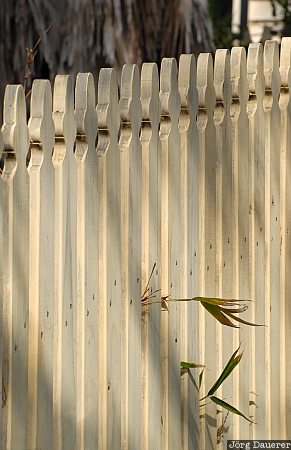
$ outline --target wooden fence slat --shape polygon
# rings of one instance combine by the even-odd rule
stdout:
[[[102,69],[99,74],[97,111],[98,115],[98,143],[97,147],[99,215],[98,223],[99,245],[99,317],[99,403],[98,411],[99,419],[99,448],[121,448],[121,383],[120,379],[121,367],[121,300],[120,261],[121,242],[120,227],[120,160],[118,144],[118,136],[120,121],[116,73],[114,69]]]
[[[2,152],[4,146],[2,134],[1,132],[0,145],[1,149],[1,233],[1,248],[3,257],[1,257],[2,263],[1,272],[2,300],[1,353],[1,358],[2,362],[1,366],[2,384],[1,392],[2,392],[1,400],[2,404],[1,411],[1,419],[0,448],[6,449],[6,445],[11,441],[11,383],[12,379],[11,375],[12,347],[12,284],[13,242],[13,178],[15,174],[16,166],[16,159],[14,151],[10,148],[6,149]]]
[[[13,254],[13,179],[17,165],[16,158],[14,150],[8,146],[8,149],[4,150],[1,160],[1,185],[2,215],[2,232],[3,230],[2,241],[3,257],[2,278],[3,285],[2,310],[3,317],[2,322],[2,401],[2,418],[0,444],[0,448],[6,449],[11,441],[11,405],[12,373],[11,369],[12,363],[12,290]]]
[[[30,117],[28,125],[30,137],[30,157],[28,169],[30,176],[30,200],[31,204],[30,219],[31,236],[30,241],[35,244],[30,253],[31,260],[30,279],[34,279],[30,295],[29,360],[29,383],[28,387],[30,406],[29,404],[28,448],[40,447],[46,449],[52,448],[53,442],[53,368],[54,294],[54,248],[52,244],[54,240],[54,172],[51,157],[54,141],[54,126],[52,118],[52,96],[50,83],[46,80],[35,80],[32,87]]]
[[[265,171],[264,122],[263,99],[264,88],[263,69],[263,52],[261,44],[251,44],[248,51],[247,62],[247,72],[249,84],[250,96],[247,107],[249,120],[250,188],[250,213],[252,222],[251,226],[250,257],[251,289],[251,297],[254,301],[252,316],[252,322],[265,323],[265,201]],[[265,363],[265,330],[259,327],[251,329],[252,337],[252,358],[251,367],[253,367],[251,391],[253,396],[252,400],[258,407],[254,409],[254,421],[259,424],[252,428],[253,438],[260,439],[267,435],[265,402],[266,390]]]
[[[281,146],[279,97],[280,89],[279,56],[279,47],[277,42],[267,40],[264,47],[264,64],[265,86],[264,106],[265,126],[265,190],[266,194],[265,205],[266,234],[265,239],[266,245],[265,250],[266,256],[265,285],[265,323],[268,328],[266,332],[266,345],[265,368],[267,379],[266,410],[268,435],[270,439],[277,439],[281,438],[280,425],[280,390],[278,381],[280,377],[280,340],[280,303],[280,209],[280,170]]]
[[[4,251],[5,216],[6,211],[5,207],[4,190],[4,184],[2,179],[4,158],[3,152],[4,148],[3,139],[1,129],[0,132],[0,256],[0,297],[2,301],[0,305],[0,322],[1,326],[0,333],[0,349],[1,353],[0,364],[1,395],[1,402],[0,421],[1,425],[0,440],[0,447],[2,450],[3,446],[4,438],[2,434],[2,426],[4,422],[5,413],[3,410],[5,406],[4,399],[5,399],[5,395],[4,374],[2,369],[3,365],[4,355],[6,353],[4,343],[4,338],[6,331],[6,329],[4,333],[5,320],[4,315],[5,308],[4,279],[4,257],[3,259]]]
[[[97,420],[97,408],[92,407],[92,403],[96,404],[96,398],[90,392],[90,397],[85,395],[87,383],[86,361],[86,330],[87,326],[86,291],[86,232],[87,208],[97,208],[91,200],[90,206],[86,204],[87,178],[92,184],[92,180],[86,172],[88,153],[95,152],[95,142],[97,130],[97,117],[95,109],[95,92],[94,79],[92,73],[79,73],[76,78],[75,95],[75,111],[77,130],[76,142],[74,151],[76,163],[77,190],[76,197],[77,204],[76,243],[76,249],[77,253],[76,260],[77,269],[76,290],[77,297],[76,314],[76,379],[77,389],[76,408],[77,430],[77,440],[76,444],[78,449],[83,450],[86,448],[95,447],[97,442],[97,429],[89,425],[90,421],[88,420],[93,410],[95,413],[94,419]],[[96,361],[97,351],[94,356]],[[94,370],[93,366],[90,370]]]
[[[159,181],[158,162],[159,140],[158,128],[160,117],[159,86],[158,70],[156,64],[144,63],[141,72],[141,94],[142,116],[141,140],[142,162],[142,264],[141,294],[145,300],[155,292],[154,297],[147,300],[158,301],[160,293],[156,291],[160,288],[159,281],[160,266],[159,257],[159,236]],[[142,450],[158,450],[161,445],[161,434],[160,430],[161,406],[160,347],[160,320],[161,308],[159,303],[150,305],[142,305],[142,320],[141,324],[142,342],[142,425],[141,446]]]
[[[200,295],[213,297],[216,293],[216,175],[216,132],[213,117],[215,102],[215,92],[213,82],[213,65],[212,56],[207,53],[201,53],[197,61],[197,84],[199,104],[197,123],[199,135],[199,209],[200,213],[199,222],[199,234],[200,238],[199,253],[199,263]],[[216,351],[213,351],[213,344],[216,340],[216,324],[214,318],[205,316],[205,310],[201,306],[199,314],[200,363],[205,364],[208,370],[204,377],[205,385],[201,387],[201,398],[206,394],[215,380],[217,367],[216,358]],[[201,427],[200,448],[215,448],[217,439],[216,432],[216,407],[212,402],[200,408],[201,418]]]
[[[139,137],[139,132],[142,119],[140,97],[140,78],[137,66],[126,64],[122,69],[120,99],[121,131],[119,143],[120,153],[120,178],[121,214],[121,287],[122,321],[121,339],[122,345],[121,355],[122,359],[121,370],[122,387],[121,418],[122,450],[140,448],[141,416],[140,400],[141,396],[141,332],[140,328],[141,312],[141,149]]]
[[[216,152],[217,156],[216,181],[216,259],[217,285],[217,296],[225,298],[234,298],[236,263],[234,256],[235,241],[234,236],[234,211],[233,202],[234,198],[233,179],[233,164],[231,118],[230,114],[231,96],[230,61],[230,55],[227,50],[219,49],[215,53],[214,74],[214,85],[216,93],[216,104],[214,112],[214,121],[216,129]],[[218,376],[234,351],[234,346],[239,347],[239,335],[232,329],[217,323],[217,332]],[[224,439],[234,439],[238,434],[238,423],[231,414],[226,419],[226,412],[220,409],[217,419],[219,430],[216,443],[223,445]],[[218,392],[218,396],[235,405],[238,380],[238,373],[236,370],[221,387]]]
[[[79,73],[76,78],[75,95],[75,111],[77,131],[75,150],[77,185],[77,285],[76,338],[77,352],[76,356],[77,366],[77,384],[78,388],[77,395],[77,438],[78,448],[92,448],[97,447],[98,435],[98,429],[97,425],[98,417],[97,395],[98,391],[97,360],[97,312],[98,262],[97,231],[97,211],[96,176],[92,175],[97,172],[97,158],[95,150],[95,142],[97,127],[97,118],[95,108],[95,93],[94,80],[91,73]],[[93,216],[96,221],[94,229],[91,225]]]
[[[196,63],[194,55],[181,55],[179,62],[178,86],[181,102],[181,114],[179,120],[179,129],[181,136],[181,187],[180,196],[181,212],[180,216],[181,224],[181,298],[191,298],[198,290],[198,268],[197,259],[194,254],[199,245],[198,198],[199,189],[198,182],[199,155],[198,148],[198,133],[196,123],[196,118],[198,107],[198,100],[196,84]],[[186,449],[198,448],[199,444],[199,399],[197,370],[181,373],[182,438],[182,444],[181,448]],[[185,302],[180,304],[181,316],[181,361],[199,361],[198,340],[198,325],[197,321],[199,305],[194,302]]]
[[[232,94],[231,114],[232,128],[233,170],[233,187],[234,195],[233,199],[234,215],[234,289],[234,297],[241,299],[250,299],[249,280],[249,214],[245,214],[249,209],[249,164],[248,137],[248,118],[246,109],[248,97],[248,86],[246,60],[246,53],[244,47],[234,47],[231,52],[231,72]],[[239,389],[236,389],[235,404],[240,405],[240,410],[246,414],[251,414],[251,410],[249,406],[250,392],[250,374],[252,370],[250,363],[251,347],[251,341],[248,327],[245,326],[240,329],[239,336],[244,350],[244,354],[239,366],[236,370],[238,374]],[[244,439],[249,439],[249,434],[250,426],[248,422],[239,418],[239,434]],[[251,320],[251,311],[252,305],[250,309],[244,313],[245,320]]]
[[[55,325],[54,354],[54,448],[73,448],[76,440],[76,389],[75,380],[76,368],[74,358],[74,323],[76,303],[76,248],[75,244],[76,234],[76,208],[73,191],[75,162],[73,152],[76,130],[76,123],[74,113],[74,96],[71,76],[57,75],[54,83],[53,102],[53,116],[56,136],[53,154],[53,162],[55,169],[55,312],[54,321]]]
[[[289,301],[291,289],[290,270],[290,250],[291,211],[289,195],[291,188],[291,175],[290,171],[291,165],[291,103],[290,99],[291,79],[291,73],[290,69],[291,61],[291,38],[283,38],[281,43],[280,64],[281,86],[280,100],[281,118],[281,146],[280,185],[280,213],[281,235],[281,258],[280,271],[281,275],[280,302],[280,363],[281,367],[280,376],[280,420],[282,428],[282,438],[291,439],[291,433],[288,420],[291,412],[291,387],[289,381],[288,383],[291,367],[291,363],[288,353],[289,343],[291,342],[290,311],[290,301]]]
[[[29,142],[26,120],[26,111],[24,91],[21,85],[8,85],[5,92],[4,105],[4,123],[2,129],[5,149],[16,153],[17,169],[13,179],[13,198],[10,197],[13,217],[12,252],[12,275],[8,282],[12,281],[12,286],[7,286],[7,296],[12,304],[12,310],[7,306],[13,318],[7,317],[7,325],[13,328],[7,330],[10,335],[6,343],[13,348],[8,352],[9,356],[8,369],[8,395],[7,440],[7,448],[24,448],[27,444],[27,428],[28,400],[27,396],[28,378],[28,337],[29,273],[29,178],[26,166],[26,160]]]
[[[161,150],[161,292],[162,296],[171,295],[172,298],[181,298],[181,271],[180,232],[179,219],[181,210],[179,203],[181,186],[180,185],[181,164],[180,155],[180,137],[178,127],[178,121],[180,113],[180,101],[177,80],[177,64],[174,58],[164,58],[161,65],[160,82],[161,120],[160,130]],[[168,305],[167,310],[162,311],[161,320],[161,350],[162,366],[161,370],[162,380],[162,446],[165,450],[179,448],[181,444],[180,380],[180,306],[179,301]]]

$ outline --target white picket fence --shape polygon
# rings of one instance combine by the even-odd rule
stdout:
[[[290,439],[291,389],[291,360],[287,353],[291,342],[291,70],[291,38],[283,38],[280,53],[277,42],[250,45],[247,54],[243,48],[216,51],[214,63],[211,54],[201,54],[196,63],[193,55],[181,55],[178,69],[175,58],[162,60],[159,77],[156,64],[144,63],[140,74],[136,65],[124,65],[119,92],[114,69],[102,69],[99,75],[97,107],[93,74],[79,73],[74,87],[70,76],[57,75],[51,95],[50,81],[34,80],[28,125],[23,86],[7,86],[5,96],[0,190],[1,308],[1,346],[2,396],[0,448],[7,450],[156,450],[205,449],[224,448],[228,439]],[[178,299],[196,296],[219,296],[254,300],[243,318],[268,326],[256,328],[243,326],[237,330],[224,327],[195,302],[170,302],[167,310],[158,303],[144,306],[141,299],[155,292],[154,302],[168,295]],[[253,418],[257,424],[251,424],[239,416],[229,415],[222,429],[226,413],[211,402],[199,402],[214,382],[239,342],[244,353],[241,363],[219,390],[219,396]],[[199,368],[180,374],[181,360],[206,364],[204,379],[198,393]]]

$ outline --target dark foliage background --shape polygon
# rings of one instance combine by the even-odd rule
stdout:
[[[40,77],[53,79],[56,73],[68,73],[75,74],[80,71],[91,71],[96,77],[99,69],[108,66],[120,69],[124,63],[141,63],[145,61],[158,62],[165,56],[174,56],[178,58],[181,53],[189,52],[197,54],[202,51],[213,51],[214,47],[211,24],[208,14],[207,0],[33,0],[0,0],[0,64],[1,68],[0,79],[1,87],[0,92],[2,104],[4,88],[7,83],[23,83],[27,59],[27,51],[32,50],[40,37],[42,37],[32,62],[28,66],[30,74],[27,78],[27,90],[29,90],[33,78]],[[43,33],[51,23],[51,28],[47,33]]]

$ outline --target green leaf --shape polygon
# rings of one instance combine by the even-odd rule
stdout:
[[[221,374],[207,394],[207,398],[208,397],[214,394],[214,393],[226,379],[231,373],[241,360],[242,354],[237,354],[239,350],[239,346],[236,351],[233,353]]]
[[[226,299],[222,298],[217,298],[199,297],[195,297],[189,300],[196,301],[207,303],[211,305],[218,306],[237,306],[242,302],[250,301],[248,300]]]
[[[223,306],[219,307],[221,311],[223,311],[225,313],[233,313],[238,314],[236,313],[241,313],[245,312],[248,308],[247,304],[238,308],[221,307]]]
[[[202,306],[217,320],[222,324],[231,327],[238,328],[238,326],[234,325],[222,312],[218,306],[215,306],[211,304],[209,304],[203,301],[201,301]]]
[[[210,399],[215,403],[229,411],[242,417],[246,420],[251,423],[255,423],[252,420],[247,417],[237,409],[231,405],[224,401],[214,396],[211,396]]]
[[[266,326],[263,324],[258,324],[252,323],[242,319],[242,318],[235,316],[230,312],[233,312],[224,308],[221,308],[221,309],[223,312],[234,320],[243,324],[245,324],[251,326]]]
[[[180,364],[180,368],[182,369],[199,368],[205,367],[204,365],[196,363],[181,361]]]
[[[200,372],[199,377],[199,382],[198,386],[199,390],[200,390],[203,378],[204,373],[204,369]]]

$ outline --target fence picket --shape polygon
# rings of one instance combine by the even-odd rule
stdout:
[[[234,195],[233,199],[234,213],[234,297],[245,300],[250,299],[249,278],[249,165],[248,136],[249,125],[247,113],[248,87],[246,60],[246,53],[243,47],[234,47],[231,52],[231,71],[232,93],[231,118],[232,126],[233,170],[233,185]],[[239,366],[236,370],[238,377],[239,389],[236,389],[235,404],[240,405],[242,412],[251,414],[253,408],[249,407],[250,393],[250,384],[252,369],[250,362],[250,356],[252,352],[249,329],[245,326],[240,328],[239,336],[244,354]],[[247,421],[239,419],[239,429],[237,432],[249,439],[250,424]],[[244,317],[250,321],[252,317],[252,303],[244,314]]]
[[[54,234],[54,171],[51,157],[54,141],[54,126],[52,118],[52,96],[50,83],[46,80],[34,80],[32,88],[29,125],[30,143],[30,159],[28,169],[31,181],[31,200],[33,209],[30,213],[31,219],[31,240],[35,246],[30,255],[31,260],[30,279],[34,278],[34,285],[31,294],[30,308],[29,347],[29,363],[30,367],[29,378],[35,381],[29,385],[30,403],[29,407],[31,423],[28,429],[29,442],[28,447],[33,448],[37,446],[48,449],[52,447],[53,425],[53,404],[52,400],[53,384],[53,361],[54,301],[53,291],[50,287],[54,285]]]
[[[160,297],[160,292],[156,292],[159,288],[160,259],[159,250],[159,180],[158,163],[159,141],[158,127],[160,118],[159,85],[158,70],[156,64],[144,63],[141,72],[141,94],[142,116],[141,141],[142,163],[142,275],[141,294],[146,302],[147,296],[149,301],[158,301]],[[159,449],[161,445],[160,420],[161,414],[161,400],[160,396],[161,388],[160,365],[160,320],[161,308],[159,303],[150,305],[142,305],[141,327],[142,337],[142,428],[141,449],[146,450],[152,450]],[[156,291],[154,298],[149,298]]]
[[[264,208],[265,204],[265,172],[264,168],[265,158],[264,135],[264,122],[263,99],[264,87],[263,70],[263,52],[261,44],[251,44],[248,51],[247,62],[247,73],[249,82],[250,96],[248,104],[249,128],[250,180],[250,204],[252,225],[252,231],[250,269],[252,275],[251,284],[251,299],[254,299],[252,322],[265,323],[265,302],[264,298],[265,294],[264,278],[265,264],[265,212]],[[254,420],[259,424],[252,429],[254,438],[259,439],[267,435],[266,424],[266,412],[264,399],[266,394],[265,359],[265,332],[261,328],[251,329],[252,337],[252,360],[251,367],[257,367],[253,372],[253,376],[251,390],[253,397],[252,399],[258,407],[254,409]]]
[[[4,216],[5,212],[4,188],[3,177],[2,179],[4,158],[3,151],[4,149],[2,133],[0,129],[0,132],[0,196],[0,212],[1,210],[0,219],[0,255],[4,255],[4,244],[5,222]],[[4,342],[4,330],[5,324],[4,311],[5,309],[4,304],[5,300],[4,287],[4,258],[0,258],[0,296],[3,300],[0,306],[0,322],[2,325],[0,331],[0,350],[2,355],[4,356],[5,349]],[[5,389],[3,371],[3,358],[0,359],[1,395],[1,404],[0,419],[1,423],[0,444],[0,448],[4,448],[3,447],[4,438],[2,433],[3,431],[2,426],[4,422],[3,418],[6,416],[3,410],[5,406],[4,402],[5,394]]]
[[[54,83],[53,102],[53,117],[56,136],[52,160],[55,168],[55,314],[54,321],[56,325],[54,332],[54,347],[55,351],[54,372],[54,448],[73,448],[76,440],[76,398],[74,348],[72,344],[74,340],[73,308],[76,309],[76,268],[75,264],[76,254],[75,238],[76,220],[74,194],[72,188],[74,177],[75,162],[73,152],[76,133],[76,123],[74,113],[74,97],[72,81],[71,77],[64,75],[57,75]],[[69,178],[69,165],[71,165]]]
[[[7,330],[10,335],[6,343],[13,348],[9,351],[8,374],[8,382],[9,408],[7,420],[7,448],[25,448],[27,444],[27,431],[28,399],[27,395],[28,377],[28,333],[29,325],[28,321],[29,295],[29,247],[30,243],[29,234],[29,177],[26,166],[26,159],[29,145],[28,132],[26,121],[26,109],[24,92],[21,85],[8,85],[5,92],[4,105],[4,122],[2,130],[5,149],[14,152],[17,162],[17,169],[13,178],[13,198],[9,198],[13,204],[12,265],[12,286],[6,286],[9,292],[8,297],[12,304],[9,313],[12,313],[12,318],[8,318],[8,326],[12,325],[12,330]]]
[[[198,101],[196,83],[196,63],[194,55],[181,55],[179,62],[178,86],[181,102],[181,114],[179,120],[179,129],[181,136],[181,190],[180,194],[181,212],[180,218],[181,222],[181,252],[182,256],[181,281],[181,298],[191,298],[198,290],[198,268],[197,259],[194,254],[199,245],[198,222],[198,169],[199,165],[198,136],[196,121],[198,106]],[[199,400],[197,371],[181,373],[182,430],[182,449],[199,448],[199,431],[198,427],[199,419]],[[181,361],[199,361],[198,342],[198,330],[197,321],[199,304],[185,302],[180,304],[181,314]]]
[[[170,296],[174,298],[181,298],[181,271],[180,234],[179,219],[181,212],[179,203],[180,193],[180,137],[178,127],[178,121],[180,113],[180,102],[177,79],[177,64],[175,59],[165,57],[162,61],[160,77],[161,124],[160,129],[161,151],[161,292],[162,296]],[[181,444],[180,378],[180,306],[178,301],[172,304],[164,305],[161,317],[162,399],[162,446],[165,450],[179,448]],[[169,402],[169,393],[171,393],[173,401]]]
[[[104,320],[104,325],[99,328],[99,348],[101,353],[99,357],[99,407],[98,411],[99,419],[99,448],[121,448],[121,407],[121,383],[120,379],[121,369],[121,346],[120,342],[121,334],[121,285],[120,262],[121,243],[120,224],[120,158],[118,144],[118,135],[120,123],[120,118],[118,102],[118,90],[115,69],[102,69],[99,74],[97,111],[98,115],[98,137],[97,154],[98,174],[99,220],[92,218],[92,227],[95,222],[99,223],[98,233],[99,237],[99,276],[100,280],[98,300],[100,304],[99,309],[99,321]]]
[[[140,328],[141,306],[141,179],[141,149],[139,137],[142,116],[140,98],[140,78],[137,66],[126,64],[122,69],[120,98],[121,130],[119,143],[120,151],[120,174],[121,220],[121,287],[122,321],[121,339],[122,345],[121,355],[122,359],[121,369],[122,389],[121,431],[122,435],[122,450],[140,448],[141,418],[141,409],[140,405],[141,391],[141,332]]]
[[[92,392],[86,397],[87,378],[86,363],[88,364],[88,358],[86,355],[86,349],[87,313],[91,308],[86,309],[86,245],[85,241],[86,235],[86,230],[85,226],[87,217],[87,207],[96,208],[95,204],[86,205],[87,180],[93,181],[86,172],[88,165],[87,160],[89,152],[95,152],[95,142],[97,130],[97,117],[95,109],[95,93],[94,80],[91,73],[79,73],[76,78],[75,95],[75,111],[77,130],[76,142],[74,151],[76,163],[77,191],[76,202],[77,200],[76,249],[77,253],[76,260],[77,269],[76,270],[76,342],[76,380],[77,390],[76,405],[77,433],[76,444],[78,449],[83,450],[95,446],[97,441],[97,429],[94,433],[94,428],[90,426],[85,418],[90,418],[92,421],[92,414],[96,413],[93,420],[96,424],[97,416],[97,408],[92,405]],[[95,369],[90,365],[90,371]],[[96,351],[94,360],[97,360],[96,355]]]
[[[264,47],[264,64],[265,86],[264,106],[265,124],[265,195],[266,246],[265,251],[266,255],[265,280],[265,322],[267,326],[266,333],[266,346],[265,367],[267,379],[267,391],[265,396],[266,402],[267,427],[269,438],[277,439],[281,436],[280,429],[280,394],[278,381],[280,377],[280,354],[278,350],[280,343],[280,336],[277,331],[280,327],[280,205],[280,152],[281,146],[280,123],[279,95],[280,89],[279,56],[279,47],[277,42],[267,40]]]
[[[291,433],[287,418],[291,412],[291,387],[287,380],[290,374],[291,364],[288,354],[288,346],[291,341],[291,329],[288,317],[290,317],[290,303],[289,301],[291,289],[290,272],[290,259],[288,255],[288,249],[290,249],[291,210],[288,194],[291,188],[290,182],[291,178],[290,168],[291,160],[291,103],[290,99],[291,77],[290,64],[291,66],[291,38],[283,38],[281,43],[280,64],[281,86],[280,99],[279,101],[281,113],[281,145],[280,186],[280,213],[281,235],[281,259],[280,270],[281,274],[280,303],[280,350],[280,362],[282,368],[280,372],[280,419],[282,430],[281,434],[282,438],[291,439]]]
[[[2,377],[2,400],[1,417],[2,421],[1,425],[0,448],[7,449],[11,441],[11,409],[12,369],[11,371],[12,363],[12,302],[13,258],[13,178],[15,174],[16,166],[16,157],[13,149],[8,147],[3,152],[1,156],[1,207],[3,208],[1,214],[1,245],[2,255],[5,255],[5,261],[2,257],[2,293],[2,326],[1,334],[2,364],[2,369],[1,373]],[[2,134],[1,132],[0,145],[2,150],[4,146]],[[6,119],[4,114],[4,120]]]
[[[199,248],[200,278],[200,295],[212,297],[216,294],[216,178],[216,132],[213,117],[216,99],[213,81],[213,63],[211,54],[201,53],[197,61],[197,84],[199,104],[197,124],[199,135],[199,208],[200,212],[199,227],[200,244]],[[213,318],[205,315],[205,310],[201,307],[199,311],[200,362],[206,365],[208,370],[205,374],[205,384],[201,390],[201,398],[205,396],[215,380],[217,369],[216,350],[214,355],[212,351],[213,345],[216,341],[216,324]],[[201,429],[200,444],[201,448],[215,448],[217,439],[216,432],[216,406],[211,402],[201,407]]]
[[[217,293],[219,297],[234,298],[234,287],[236,268],[233,257],[234,243],[233,227],[234,219],[233,199],[232,142],[230,109],[231,101],[230,55],[227,50],[219,49],[215,53],[214,74],[214,85],[216,93],[216,104],[214,112],[214,121],[216,129],[216,157],[217,161],[216,176],[216,214],[217,218],[216,233],[216,260],[217,282]],[[238,337],[232,329],[217,324],[217,334],[218,376],[234,350],[234,345],[238,346]],[[237,434],[237,424],[234,417],[230,416],[226,417],[226,412],[221,409],[217,417],[219,431],[216,442],[223,444],[223,439],[233,439]],[[233,404],[235,397],[235,391],[234,386],[238,384],[237,372],[234,372],[219,390],[217,395]]]

